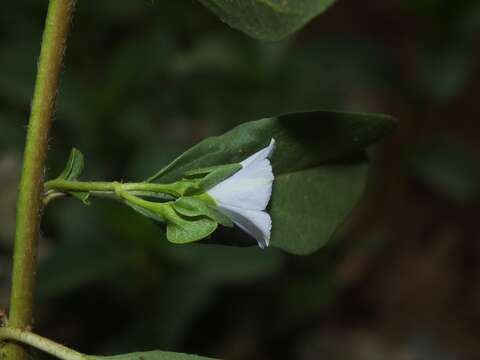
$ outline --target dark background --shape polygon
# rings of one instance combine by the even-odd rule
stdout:
[[[51,136],[47,178],[58,175],[73,145],[86,155],[85,179],[134,181],[146,178],[186,148],[208,135],[218,134],[239,123],[279,113],[320,108],[393,114],[401,123],[396,132],[373,150],[369,190],[340,234],[327,247],[308,257],[290,256],[272,249],[214,247],[209,245],[173,246],[164,241],[161,229],[116,203],[96,200],[89,208],[70,198],[52,203],[46,211],[41,239],[38,296],[35,325],[38,332],[86,353],[106,354],[155,349],[189,352],[228,359],[280,359],[439,360],[480,358],[479,169],[480,33],[480,3],[474,0],[450,1],[444,0],[376,1],[342,0],[292,38],[276,43],[262,43],[229,28],[194,0],[78,1],[62,79],[55,121]],[[0,306],[7,307],[12,249],[15,199],[30,102],[47,1],[20,0],[3,2],[0,17]]]

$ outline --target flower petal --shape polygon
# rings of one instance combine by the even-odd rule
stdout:
[[[255,161],[268,158],[272,153],[274,149],[275,145],[275,139],[272,138],[269,145],[266,147],[255,153],[240,163],[244,168],[248,166]]]
[[[272,185],[274,178],[271,165],[267,159],[263,159],[260,163],[256,163],[240,171],[224,181],[218,184],[207,192],[214,198],[218,205],[225,205],[254,210],[264,210],[268,204],[272,191]]]
[[[271,164],[268,158],[273,152],[276,141],[272,138],[270,144],[241,162],[242,169],[237,172],[233,175],[216,185],[207,192],[215,201],[221,212],[228,216],[236,225],[256,239],[260,247],[263,248],[269,245],[272,223],[270,215],[264,211],[268,204],[272,193],[272,185],[274,180],[274,176]]]
[[[219,206],[220,210],[230,217],[235,224],[257,240],[258,244],[262,249],[269,245],[272,223],[270,215],[264,211],[252,210],[221,205]]]
[[[272,139],[269,146],[257,152],[245,160],[241,162],[242,169],[230,177],[218,184],[208,191],[208,194],[213,197],[218,204],[253,210],[264,210],[268,204],[272,191],[272,185],[274,178],[272,167],[268,158],[271,154],[274,148],[275,140]]]

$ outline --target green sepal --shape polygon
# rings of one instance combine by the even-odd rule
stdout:
[[[242,165],[238,163],[234,163],[230,164],[215,166],[194,170],[189,171],[184,173],[184,176],[188,178],[195,178],[200,177],[197,182],[194,182],[195,179],[192,180],[192,185],[185,190],[184,195],[195,195],[199,194],[204,193],[219,183],[230,177],[240,170],[242,169]]]
[[[230,177],[243,168],[241,164],[237,163],[235,164],[231,164],[220,166],[218,168],[211,172],[202,179],[199,186],[203,191],[207,191],[219,183]]]
[[[126,199],[124,199],[124,203],[142,215],[156,222],[160,223],[164,223],[165,221],[163,216],[162,215],[161,208],[155,209],[155,207],[153,206],[147,208],[134,203]],[[160,204],[158,205],[164,206],[164,204]],[[155,203],[152,203],[152,205],[155,205]]]
[[[182,244],[189,243],[201,240],[207,237],[215,231],[218,225],[218,222],[200,212],[192,216],[186,216],[175,209],[174,202],[158,203],[152,202],[131,196],[128,198],[124,196],[124,202],[133,209],[144,216],[158,223],[166,224],[167,241],[177,244]],[[208,213],[212,215],[213,211]]]
[[[208,237],[210,235],[217,229],[218,223],[210,218],[203,216],[189,217],[185,217],[175,210],[173,206],[168,206],[165,210],[165,216],[167,223],[167,240],[176,244],[184,244],[198,241]]]
[[[235,172],[241,169],[241,165],[237,163],[232,164],[220,165],[206,167],[187,171],[183,175],[188,178],[202,177],[218,170],[226,167],[230,167],[234,166],[239,169],[235,171]]]
[[[230,218],[218,210],[215,204],[210,204],[203,200],[198,197],[182,197],[175,201],[173,205],[176,211],[182,215],[189,217],[204,216],[209,218],[224,226],[229,227],[233,227],[233,223]]]

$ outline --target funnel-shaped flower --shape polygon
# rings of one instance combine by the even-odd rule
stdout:
[[[263,248],[269,245],[272,223],[270,215],[265,211],[271,196],[274,177],[269,158],[274,149],[275,141],[272,137],[270,144],[241,162],[242,168],[230,177],[211,188],[208,193],[215,201],[220,210],[232,220],[236,225],[256,239],[260,247]]]

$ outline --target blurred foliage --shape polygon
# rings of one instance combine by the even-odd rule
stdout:
[[[307,22],[319,14],[323,12],[335,2],[335,0],[272,0],[268,1],[262,0],[245,1],[213,0],[198,0],[219,16],[221,20],[233,27],[245,32],[255,38],[266,40],[279,40],[299,29]]]
[[[277,43],[261,43],[227,27],[197,2],[188,0],[124,1],[79,1],[73,24],[52,135],[47,177],[59,174],[72,146],[80,147],[89,160],[86,178],[142,180],[203,137],[222,132],[241,122],[278,113],[321,108],[392,113],[402,121],[398,133],[375,154],[370,191],[339,240],[310,257],[294,258],[270,249],[264,252],[255,248],[233,249],[205,245],[182,247],[169,245],[154,224],[111,202],[96,201],[88,208],[69,198],[52,204],[46,212],[41,243],[36,325],[39,332],[87,353],[105,354],[158,348],[232,359],[316,359],[320,353],[331,359],[351,359],[352,352],[370,360],[379,352],[392,359],[421,353],[425,359],[437,359],[439,353],[458,353],[457,358],[478,358],[480,351],[474,335],[479,325],[477,263],[478,205],[476,201],[479,128],[474,109],[478,106],[480,4],[474,0],[456,2],[437,0],[380,2],[343,0],[293,38]],[[46,5],[45,1],[18,0],[3,3],[0,20],[0,172],[2,217],[0,223],[0,307],[6,303],[14,205],[10,195],[14,195]],[[382,247],[358,246],[380,233]],[[390,340],[407,339],[405,344],[392,347]],[[431,140],[446,137],[451,146]],[[460,204],[452,205],[452,197],[461,197]],[[420,332],[422,341],[408,341]]]
[[[413,174],[416,177],[427,186],[448,198],[458,202],[466,202],[474,200],[478,197],[480,189],[480,170],[478,166],[478,160],[474,155],[470,149],[463,144],[451,139],[446,138],[444,139],[432,139],[423,143],[415,148],[415,153],[411,158]]]

